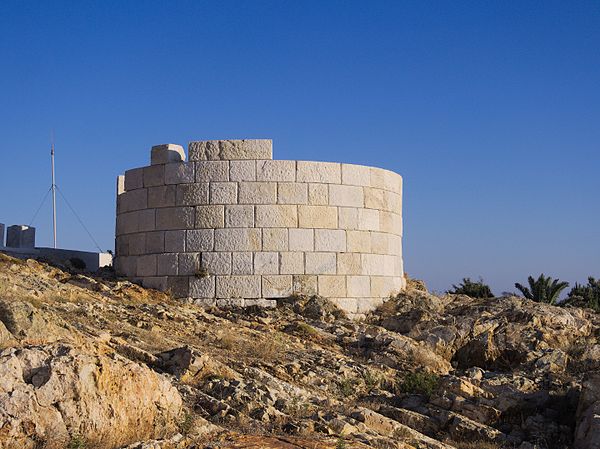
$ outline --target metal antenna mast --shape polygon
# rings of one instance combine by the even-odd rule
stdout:
[[[52,192],[53,210],[53,238],[54,248],[57,249],[57,226],[56,203],[56,194],[55,171],[55,161],[54,138],[54,134],[52,131],[51,142],[51,162],[52,180],[52,184],[51,188]]]

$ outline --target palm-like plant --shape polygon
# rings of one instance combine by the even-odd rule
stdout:
[[[551,277],[547,277],[542,273],[537,280],[530,276],[528,278],[529,288],[519,283],[515,283],[515,287],[521,291],[525,298],[538,302],[542,302],[555,305],[561,292],[569,286],[568,282],[561,281],[558,279],[552,279]]]
[[[575,285],[568,294],[567,298],[561,305],[580,307],[585,307],[593,309],[598,312],[600,312],[600,279],[597,280],[593,277],[588,277],[588,285],[581,285],[577,283]]]

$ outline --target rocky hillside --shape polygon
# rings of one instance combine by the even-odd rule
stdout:
[[[464,296],[433,296],[415,284],[407,293],[389,301],[363,322],[351,322],[323,298],[294,298],[281,303],[276,309],[215,310],[175,301],[166,295],[119,280],[74,274],[30,260],[24,261],[0,256],[0,448],[138,449],[229,448],[413,448],[426,449],[563,448],[587,449],[600,448],[600,354],[598,316],[587,310],[555,307],[512,297],[477,300]]]

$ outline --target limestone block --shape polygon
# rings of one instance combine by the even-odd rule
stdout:
[[[182,184],[176,186],[176,203],[178,206],[193,205],[193,206],[200,205],[204,205],[209,203],[209,183],[205,182],[204,183]]]
[[[324,229],[315,229],[315,250],[325,252],[346,252],[346,232],[343,230],[334,229],[336,230]]]
[[[145,243],[145,249],[146,253],[163,253],[165,250],[165,231],[154,231],[152,232],[145,233],[146,240]]]
[[[133,277],[137,276],[137,257],[122,257],[120,256],[115,259],[116,265],[116,269],[117,273],[123,275],[127,277]]]
[[[217,298],[215,303],[218,308],[244,307],[246,302],[244,298]]]
[[[338,210],[338,224],[339,228],[347,230],[354,230],[358,229],[358,209],[350,207],[339,207]]]
[[[262,251],[288,251],[288,229],[284,228],[262,228]]]
[[[352,318],[356,314],[358,310],[358,298],[350,298],[346,297],[340,298],[329,297],[330,301],[334,303],[338,307],[345,312]]]
[[[261,233],[261,229],[245,228],[227,228],[223,229],[215,229],[215,251],[260,251],[262,243]]]
[[[214,229],[198,229],[196,230],[188,230],[186,234],[186,241],[185,245],[186,251],[191,252],[196,252],[213,251],[214,247]]]
[[[347,284],[347,295],[351,297],[366,297],[370,296],[370,276],[347,276],[346,280]]]
[[[232,275],[242,275],[253,274],[253,252],[232,252]]]
[[[398,256],[386,255],[381,255],[384,259],[384,264],[383,268],[380,272],[381,275],[394,277],[395,273],[396,260]]]
[[[305,272],[307,274],[336,274],[336,253],[312,252],[307,252],[305,255],[305,265],[306,263]]]
[[[135,233],[137,234],[132,234],[128,236],[129,246],[129,255],[141,255],[146,253],[146,233]]]
[[[396,235],[402,235],[403,230],[402,227],[402,219],[400,215],[391,212],[381,211],[379,212],[380,220],[380,230],[384,232],[392,233]]]
[[[342,172],[342,184],[348,185],[361,186],[370,186],[370,180],[371,174],[370,167],[363,166],[359,165],[349,164],[342,164],[341,168]]]
[[[376,254],[393,254],[389,238],[389,234],[385,233],[375,232],[371,232],[371,251]]]
[[[121,213],[145,209],[148,207],[148,189],[142,189],[139,189],[126,192],[119,196],[119,212]]]
[[[284,298],[289,297],[292,293],[292,275],[268,275],[266,276],[262,276],[262,296],[266,298]]]
[[[277,202],[280,204],[308,204],[308,184],[304,183],[280,182],[277,189]]]
[[[385,203],[384,198],[385,191],[381,189],[369,187],[364,187],[365,201],[365,207],[367,208],[374,209],[385,210],[384,203]]]
[[[237,191],[238,183],[234,182],[210,182],[210,204],[237,204]]]
[[[282,182],[286,181],[291,182],[296,182],[296,161],[274,160],[256,160],[256,175],[257,181],[278,181]]]
[[[207,205],[205,206],[197,206],[196,211],[195,228],[224,228],[224,205]]]
[[[239,204],[276,204],[277,196],[277,183],[269,182],[240,182],[239,187]]]
[[[401,236],[392,234],[388,234],[388,238],[390,249],[390,250],[389,254],[394,255],[401,256],[402,254],[402,241]]]
[[[277,305],[277,301],[273,299],[258,298],[256,299],[244,299],[244,307],[255,306],[263,308],[275,308]]]
[[[215,307],[217,303],[216,301],[218,301],[213,297],[211,298],[193,298],[193,303],[196,305],[203,307]]]
[[[347,275],[355,275],[362,274],[362,266],[361,255],[357,253],[341,253],[337,255],[337,273]]]
[[[144,167],[143,171],[144,183],[144,187],[151,187],[163,185],[165,184],[165,170],[164,165],[155,165],[148,167]]]
[[[176,276],[178,273],[178,255],[175,253],[168,253],[164,254],[157,254],[157,272],[158,276]]]
[[[347,231],[347,250],[350,252],[354,252],[367,253],[371,252],[371,237],[370,232],[366,231]]]
[[[144,255],[137,258],[137,276],[143,277],[150,276],[157,276],[157,255]]]
[[[164,186],[152,187],[148,189],[148,207],[153,208],[172,207],[176,205],[175,198],[176,200],[176,186],[172,185]],[[142,191],[144,190],[138,190],[134,192]]]
[[[390,191],[401,194],[402,188],[402,180],[401,176],[391,171],[379,168],[371,167],[371,181],[370,183],[371,187],[382,189]]]
[[[194,298],[215,298],[215,276],[210,276],[198,277],[194,276],[189,278],[189,295]]]
[[[365,314],[374,310],[385,302],[390,298],[388,297],[365,297],[363,298],[357,298],[357,304],[358,308],[357,310],[358,314]]]
[[[185,248],[186,236],[186,230],[177,230],[173,231],[165,231],[165,252],[183,252],[187,249]]]
[[[116,188],[117,196],[118,196],[125,192],[125,177],[124,175],[121,175],[117,176]]]
[[[384,265],[386,261],[385,256],[376,254],[361,254],[361,262],[363,270],[361,274],[368,275],[378,275],[383,274],[385,269],[385,265]]]
[[[298,212],[299,228],[328,228],[333,229],[337,228],[338,222],[338,210],[336,207],[328,206],[318,206],[300,205],[298,208]]]
[[[207,273],[210,275],[230,275],[232,270],[232,258],[230,252],[202,252],[201,257],[200,266],[203,274]]]
[[[144,210],[137,211],[138,217],[138,230],[141,232],[145,232],[157,230],[156,223],[156,209],[146,209]]]
[[[164,208],[156,209],[156,230],[173,230],[193,228],[194,224],[195,211],[193,207],[170,207]]]
[[[169,185],[172,184],[178,184],[193,183],[195,180],[195,164],[191,163],[170,163],[165,166],[165,184]]]
[[[305,265],[304,262],[304,252],[281,252],[279,255],[279,274],[304,274]]]
[[[167,288],[167,276],[156,276],[154,277],[144,277],[142,280],[142,284],[144,288],[153,289],[161,291],[165,291]]]
[[[264,159],[272,159],[272,141],[265,139],[248,139],[246,140],[228,140],[198,141],[190,142],[188,147],[189,161],[217,160],[241,160]]]
[[[332,184],[329,187],[329,204],[333,206],[360,207],[364,207],[364,196],[363,187]]]
[[[225,227],[254,227],[254,206],[250,205],[225,205]]]
[[[358,209],[358,224],[359,230],[380,231],[379,211],[372,209]]]
[[[329,275],[318,275],[318,294],[327,298],[336,297],[345,297],[347,293],[346,292],[346,280],[345,276]]]
[[[396,213],[401,214],[402,206],[402,198],[399,194],[392,192],[388,191],[384,191],[384,202],[385,210]]]
[[[256,205],[256,214],[255,221],[257,227],[279,227],[286,228],[298,226],[298,220],[297,207],[293,205]]]
[[[234,161],[230,161],[229,176],[229,180],[238,182],[245,181],[256,181],[256,162],[253,160],[236,160]]]
[[[314,251],[314,229],[295,229],[291,228],[293,229],[289,229],[289,251]]]
[[[129,256],[129,235],[123,235],[121,236],[117,236],[115,240],[115,249],[116,257],[125,256]],[[1,246],[4,246],[4,236],[3,229],[4,225],[0,223],[0,232],[2,233],[2,237]]]
[[[196,182],[208,182],[229,181],[229,161],[204,161],[202,162],[196,162],[195,166],[196,178]]]
[[[279,274],[279,252],[255,252],[254,255],[254,274]]]
[[[294,275],[292,280],[293,284],[292,289],[294,294],[301,294],[311,296],[317,294],[318,290],[318,277],[313,275]]]
[[[144,186],[144,176],[143,178],[144,168],[137,168],[135,169],[127,170],[125,173],[125,190],[129,191],[141,188]]]
[[[189,296],[189,277],[180,276],[176,277],[170,276],[167,280],[167,289],[171,294],[175,298],[184,298]]]
[[[397,277],[403,277],[404,273],[403,268],[403,262],[402,257],[398,256],[397,255],[394,259],[394,268],[393,275]]]
[[[217,298],[261,298],[261,276],[241,276],[220,276],[216,277],[216,294]]]
[[[185,154],[184,149],[180,145],[172,144],[163,144],[161,145],[157,145],[152,147],[151,152],[151,165],[166,164],[174,162],[181,162],[185,161]]]
[[[198,253],[178,253],[178,276],[193,276],[199,273],[200,263],[200,257]]]
[[[304,161],[297,161],[297,176],[296,178],[298,182],[334,183],[341,184],[341,164],[337,163]]]
[[[371,297],[388,297],[397,294],[399,290],[398,282],[394,280],[394,277],[388,276],[371,276]]]
[[[311,205],[329,205],[329,192],[327,184],[308,183],[308,203]]]
[[[123,213],[116,216],[116,231],[117,235],[129,234],[135,232],[139,229],[139,214],[136,210],[136,212]],[[8,246],[8,240],[7,243]]]

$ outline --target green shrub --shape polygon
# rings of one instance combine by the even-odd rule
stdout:
[[[568,287],[568,282],[562,282],[558,279],[552,279],[551,277],[547,277],[542,273],[537,280],[530,276],[528,278],[529,288],[519,283],[515,283],[515,287],[521,291],[525,298],[538,302],[541,302],[555,305],[560,294],[564,289]]]
[[[493,293],[488,285],[484,283],[482,279],[476,282],[472,282],[470,278],[463,278],[462,282],[458,286],[453,284],[453,290],[450,290],[446,293],[455,294],[463,294],[473,298],[490,298],[494,297]]]
[[[569,293],[567,299],[559,305],[569,306],[590,308],[597,312],[600,312],[600,279],[597,280],[593,277],[589,277],[587,286],[576,283]]]
[[[425,372],[415,372],[413,373],[407,373],[404,377],[400,386],[400,389],[402,393],[418,394],[429,396],[435,391],[439,384],[439,376],[433,373]]]

